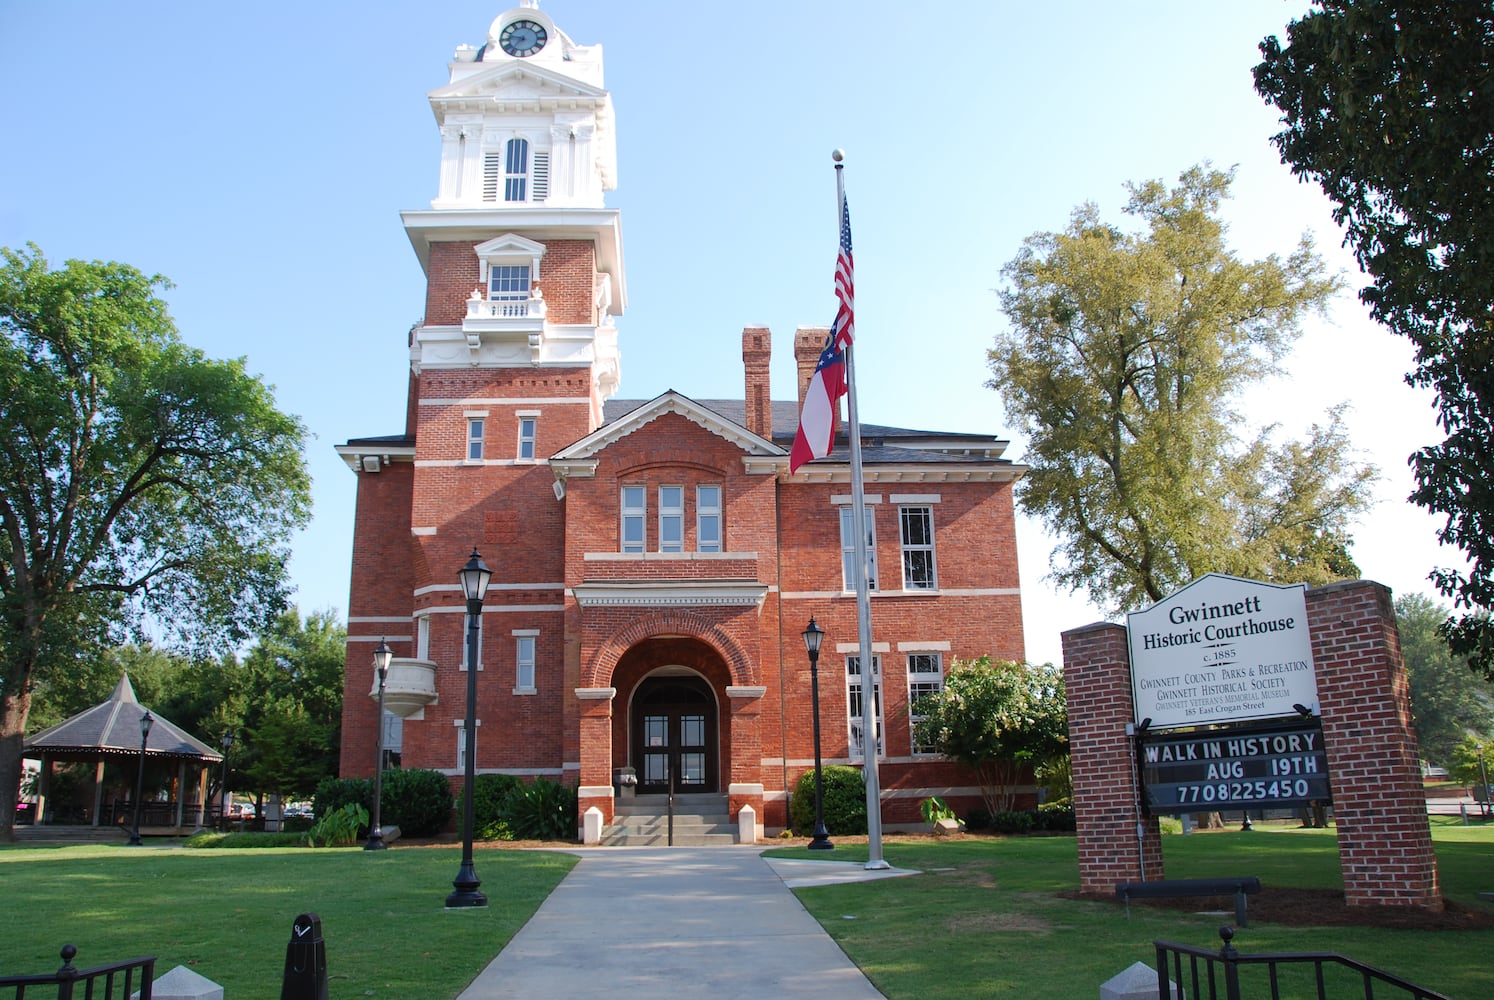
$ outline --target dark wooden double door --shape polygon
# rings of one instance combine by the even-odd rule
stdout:
[[[637,773],[639,794],[662,794],[671,791],[671,778],[675,794],[717,792],[719,763],[717,712],[715,699],[708,683],[697,678],[663,677],[643,681],[633,701],[631,724],[632,759]]]

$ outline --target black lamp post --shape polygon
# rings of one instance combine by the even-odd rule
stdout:
[[[392,658],[392,651],[381,637],[381,642],[373,652],[373,664],[377,675],[378,689],[377,748],[372,818],[372,824],[363,850],[381,850],[387,847],[382,838],[381,823],[381,790],[383,762],[384,700],[388,672]]]
[[[474,814],[476,679],[478,664],[478,624],[484,599],[492,574],[475,548],[459,575],[466,602],[467,628],[466,634],[467,670],[466,712],[464,720],[464,769],[463,856],[460,869],[453,882],[454,890],[446,899],[447,908],[470,907],[485,907],[488,899],[478,890],[481,884],[473,865],[473,832]]]
[[[227,731],[222,735],[221,745],[223,753],[222,770],[220,785],[220,820],[219,825],[220,829],[227,829],[227,817],[226,806],[227,792],[228,756],[234,741],[234,735],[232,731]]]
[[[802,636],[810,660],[815,773],[815,827],[808,850],[833,850],[834,846],[830,839],[824,823],[823,812],[823,792],[818,673],[817,665],[820,649],[825,633],[812,617]]]
[[[143,774],[148,736],[154,720],[148,709],[140,719],[141,745],[135,795],[135,802],[133,828],[126,846],[142,846],[140,834],[141,802],[143,791]]]

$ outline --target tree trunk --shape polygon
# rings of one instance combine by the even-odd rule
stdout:
[[[31,695],[22,684],[20,693],[0,695],[0,843],[14,842],[14,825],[19,795],[24,737]]]

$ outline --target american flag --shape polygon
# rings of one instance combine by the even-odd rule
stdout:
[[[828,455],[833,445],[840,399],[848,392],[844,351],[852,344],[854,336],[854,267],[848,206],[843,194],[840,203],[839,249],[835,270],[835,292],[839,305],[824,348],[805,394],[799,427],[790,457],[790,474],[809,461]]]

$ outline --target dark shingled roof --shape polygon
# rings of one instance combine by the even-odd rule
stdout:
[[[103,755],[139,755],[141,748],[140,722],[147,710],[137,702],[133,688],[126,673],[121,679],[110,699],[30,737],[24,743],[23,756],[35,758],[85,755],[91,758]],[[220,753],[181,730],[169,721],[153,713],[153,723],[147,738],[146,753],[149,757],[183,758],[217,762],[223,760]]]

